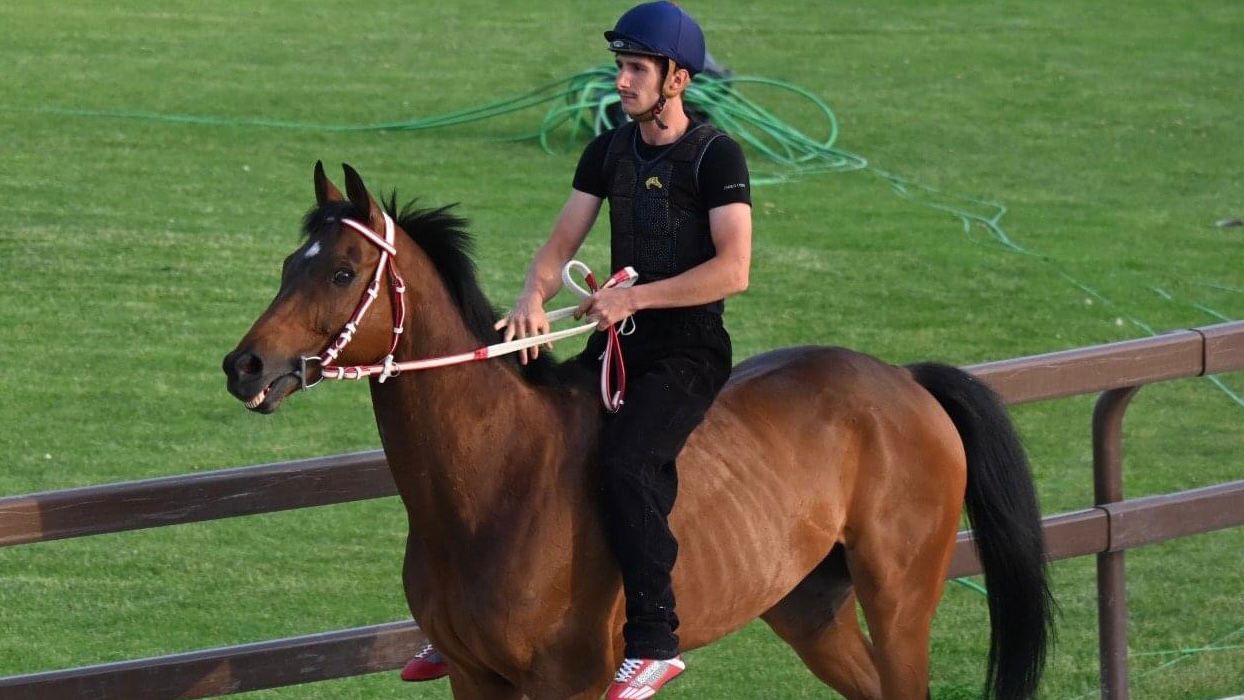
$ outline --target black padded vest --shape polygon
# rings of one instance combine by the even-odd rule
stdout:
[[[639,284],[665,279],[686,271],[712,258],[717,253],[711,237],[707,212],[700,203],[698,181],[699,165],[710,143],[723,133],[707,123],[692,125],[684,136],[651,160],[642,160],[637,152],[638,127],[633,121],[617,128],[604,161],[604,176],[608,185],[611,231],[611,269],[615,271],[630,264],[639,274]],[[721,314],[725,306],[720,300],[697,307]]]

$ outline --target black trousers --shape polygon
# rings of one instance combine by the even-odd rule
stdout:
[[[621,338],[628,378],[625,402],[618,413],[606,415],[600,441],[599,461],[602,472],[602,499],[606,534],[621,569],[626,599],[627,622],[623,630],[628,658],[667,659],[679,654],[678,623],[670,575],[679,549],[667,522],[679,487],[675,459],[730,375],[732,349],[720,315],[703,310],[650,310],[636,315],[636,333]],[[580,360],[597,368],[605,340],[600,332],[591,338]]]

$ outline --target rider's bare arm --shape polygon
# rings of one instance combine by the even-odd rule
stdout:
[[[511,312],[505,320],[504,339],[523,338],[549,332],[549,325],[543,306],[561,289],[561,269],[576,253],[595,222],[603,200],[598,197],[573,189],[555,224],[548,240],[537,252],[527,273],[524,288]],[[524,363],[539,356],[538,346],[520,351],[520,362]]]
[[[752,226],[750,204],[732,203],[709,210],[710,230],[717,254],[707,261],[683,273],[667,279],[626,289],[608,289],[598,292],[580,305],[578,312],[598,320],[602,329],[642,309],[693,306],[712,302],[745,291],[748,285],[750,267]]]
[[[534,295],[542,302],[549,301],[562,287],[561,269],[577,252],[595,221],[602,203],[602,199],[573,189],[556,222],[548,240],[537,252],[527,274],[522,296]]]

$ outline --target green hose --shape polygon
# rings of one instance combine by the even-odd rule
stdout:
[[[1001,222],[1008,209],[1000,203],[947,193],[872,166],[865,158],[834,146],[839,134],[838,120],[828,105],[810,91],[783,81],[758,77],[715,77],[707,74],[695,77],[684,96],[688,107],[701,112],[720,128],[764,158],[770,169],[753,169],[751,182],[755,186],[774,185],[822,173],[866,171],[884,181],[897,196],[960,219],[966,233],[976,223],[1006,250],[1050,267],[1061,277],[1152,336],[1157,333],[1149,324],[1128,314],[1094,288],[1067,273],[1055,259],[1019,245],[1008,236]],[[359,125],[338,125],[255,118],[236,118],[146,112],[43,108],[33,111],[50,114],[131,119],[217,126],[242,126],[342,132],[392,131],[416,131],[457,126],[548,105],[537,131],[518,135],[507,140],[535,140],[546,153],[553,153],[552,137],[563,129],[569,144],[579,143],[581,134],[597,135],[615,126],[610,115],[620,100],[614,86],[615,66],[602,65],[539,86],[520,95],[475,107],[417,119]],[[824,120],[824,138],[816,139],[787,123],[742,94],[738,87],[747,85],[778,89],[807,101]],[[1162,298],[1187,305],[1220,321],[1226,316],[1193,300],[1176,300],[1169,292],[1161,291]],[[1217,377],[1209,376],[1207,380],[1238,406],[1244,409],[1244,397],[1232,390]]]

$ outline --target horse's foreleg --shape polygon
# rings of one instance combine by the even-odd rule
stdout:
[[[450,680],[452,695],[455,700],[522,700],[525,696],[519,690],[509,683],[494,675],[471,675],[460,671],[451,665]]]
[[[531,662],[527,670],[527,679],[524,686],[531,700],[598,700],[605,691],[615,667],[612,639],[604,633],[597,635],[569,635],[558,643],[541,650]],[[619,643],[617,652],[620,656],[621,649]]]

